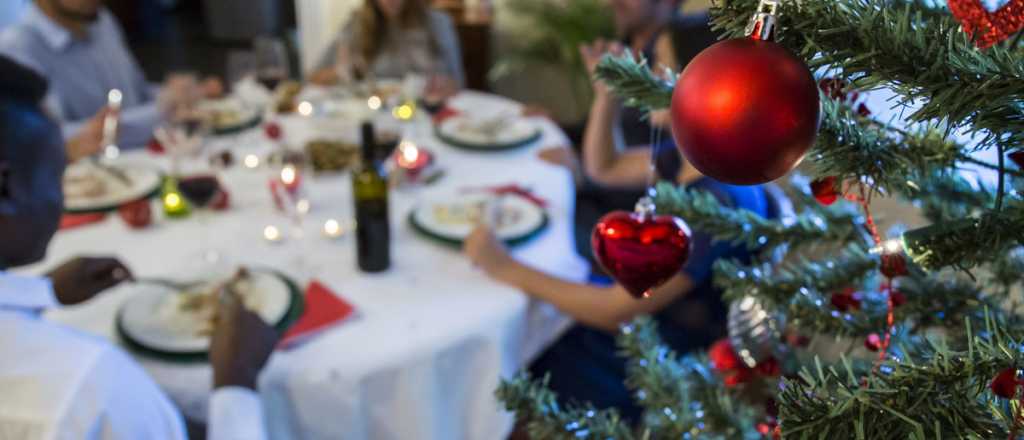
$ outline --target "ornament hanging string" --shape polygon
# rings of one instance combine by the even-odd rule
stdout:
[[[649,125],[650,129],[651,156],[648,180],[648,188],[647,195],[652,195],[656,184],[659,178],[657,165],[660,157],[662,134],[663,131],[661,127],[656,124],[651,120]]]
[[[882,246],[882,241],[872,214],[870,208],[871,195],[867,193],[867,187],[862,183],[858,183],[859,194],[851,193],[852,185],[844,191],[848,200],[858,203],[861,207],[865,216],[865,225],[869,232],[876,247]],[[886,281],[882,283],[882,288],[886,296],[887,303],[886,326],[884,337],[881,345],[879,349],[879,355],[872,373],[876,373],[881,364],[885,360],[890,343],[894,325],[894,305],[892,297],[892,278],[887,277]]]

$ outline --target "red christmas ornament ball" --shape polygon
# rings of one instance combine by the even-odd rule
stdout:
[[[728,372],[745,367],[738,355],[734,351],[728,339],[723,338],[715,342],[708,350],[708,356],[713,368],[720,372]]]
[[[879,350],[882,345],[882,341],[880,336],[876,333],[871,333],[866,337],[865,342],[865,347],[869,350],[874,352]]]
[[[152,221],[152,213],[149,199],[143,199],[125,204],[119,207],[118,212],[123,221],[130,227],[136,229],[147,227]]]
[[[645,215],[623,211],[616,211],[606,215],[599,220],[592,233],[592,246],[596,258],[606,272],[627,289],[630,294],[638,298],[649,296],[650,289],[659,286],[678,273],[686,262],[690,251],[691,233],[687,225],[678,217]]]
[[[722,182],[740,185],[760,184],[777,179],[796,167],[814,142],[820,118],[820,104],[817,84],[803,61],[777,43],[749,38],[738,38],[719,42],[700,53],[687,66],[676,83],[671,108],[673,133],[678,147],[684,156],[702,173]]]
[[[267,137],[273,140],[279,140],[282,135],[282,129],[280,125],[274,122],[269,122],[264,125],[264,130]]]
[[[812,193],[816,200],[823,205],[827,206],[832,204],[839,198],[839,193],[837,190],[837,178],[834,176],[829,176],[823,178],[814,180],[811,184]]]
[[[894,307],[899,307],[905,304],[908,301],[904,293],[894,289],[890,289],[889,296]]]
[[[905,276],[909,274],[905,258],[900,254],[882,254],[881,259],[880,272],[888,278],[895,278],[901,276]]]
[[[1021,384],[1021,381],[1017,377],[1017,369],[1012,367],[1000,372],[993,380],[990,385],[990,388],[995,395],[1004,398],[1013,398],[1016,394],[1018,388]]]
[[[831,296],[831,304],[838,310],[842,312],[847,312],[847,311],[860,309],[862,301],[861,295],[860,295],[851,287],[849,287],[840,292],[833,293]]]

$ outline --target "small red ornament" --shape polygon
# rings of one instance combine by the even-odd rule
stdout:
[[[905,304],[907,300],[906,296],[901,292],[892,288],[889,293],[890,298],[894,307],[899,307]]]
[[[834,293],[831,296],[831,303],[838,311],[845,312],[852,310],[856,310],[860,309],[862,302],[862,298],[860,294],[855,291],[852,287],[846,287],[843,291]]]
[[[143,199],[125,204],[119,207],[118,212],[124,222],[131,227],[137,229],[147,227],[152,221],[152,213],[149,199]]]
[[[163,145],[155,138],[151,138],[147,146],[148,151],[154,154],[161,154],[165,153],[165,149]]]
[[[635,297],[639,298],[649,296],[651,289],[662,284],[679,272],[687,260],[690,250],[691,234],[687,225],[678,217],[616,211],[603,216],[595,227],[592,234],[592,247],[597,260],[606,271]]]
[[[882,341],[880,336],[875,333],[871,333],[866,337],[864,345],[869,350],[873,352],[877,352],[882,346]]]
[[[886,277],[891,278],[908,275],[908,271],[905,258],[900,254],[893,253],[891,254],[883,254],[881,257],[881,261],[880,270]]]
[[[747,37],[722,41],[704,50],[689,63],[677,81],[672,100],[671,110],[673,135],[683,156],[705,175],[725,183],[748,185],[765,183],[781,177],[799,164],[815,140],[820,118],[820,104],[817,84],[803,61],[777,43]]]
[[[222,211],[227,210],[230,206],[230,196],[228,192],[222,187],[221,188],[214,197],[210,205],[211,209],[218,211]]]
[[[781,368],[779,363],[774,357],[770,357],[758,363],[754,368],[757,373],[763,376],[777,376],[781,374]]]
[[[839,193],[837,190],[837,178],[834,176],[828,176],[823,178],[817,179],[811,182],[811,187],[812,193],[816,200],[823,205],[827,206],[832,204],[839,198]]]
[[[1019,150],[1021,151],[1016,151],[1008,154],[1008,158],[1016,164],[1019,169],[1024,169],[1024,150]]]
[[[269,139],[277,141],[282,137],[282,129],[280,125],[275,122],[269,122],[264,125],[264,130],[266,135]]]
[[[961,24],[963,31],[973,38],[976,46],[982,49],[988,48],[999,42],[1003,41],[1015,33],[1024,29],[1024,0],[1011,0],[997,10],[993,11],[987,10],[980,0],[948,0],[948,6],[952,14]]]
[[[763,422],[756,424],[756,428],[759,433],[766,436],[770,434],[773,428],[767,423]]]
[[[1000,372],[992,381],[990,385],[990,388],[995,395],[1004,398],[1012,398],[1016,395],[1018,387],[1020,387],[1022,383],[1017,377],[1017,369],[1012,367]]]
[[[745,366],[733,349],[728,339],[724,338],[715,342],[709,349],[708,356],[713,368],[720,372],[729,372]]]

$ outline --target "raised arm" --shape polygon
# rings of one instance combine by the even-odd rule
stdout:
[[[491,277],[503,283],[519,288],[531,297],[550,303],[577,321],[588,326],[614,332],[620,324],[628,322],[640,315],[655,313],[692,289],[693,285],[688,276],[682,273],[655,290],[655,294],[649,299],[635,299],[621,286],[604,287],[570,282],[557,278],[518,262],[508,254],[499,240],[486,227],[480,227],[466,240],[465,251],[468,257]]]
[[[600,185],[615,187],[640,187],[647,183],[650,159],[650,148],[636,148],[626,149],[621,136],[621,128],[619,120],[620,104],[605,84],[595,78],[593,82],[594,97],[583,138],[583,162],[584,170],[588,177]],[[621,53],[622,48],[619,44],[599,40],[588,45],[581,46],[580,51],[588,72],[592,75],[601,57],[607,53]]]

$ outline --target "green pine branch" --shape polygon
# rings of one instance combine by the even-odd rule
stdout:
[[[783,244],[798,245],[825,241],[846,242],[856,239],[860,234],[858,214],[841,206],[809,210],[791,220],[769,220],[749,210],[724,207],[713,194],[705,191],[678,187],[666,182],[658,184],[655,201],[659,213],[675,215],[685,220],[691,227],[711,234],[717,240],[743,244],[749,249],[773,248]]]
[[[907,253],[913,257],[915,263],[929,270],[933,270],[945,267],[968,269],[994,261],[1013,248],[1024,244],[1024,200],[1012,199],[1002,210],[990,209],[979,215],[936,224],[905,232],[903,238]]]
[[[723,392],[721,379],[711,371],[706,358],[690,356],[679,358],[677,354],[666,348],[658,335],[655,322],[648,318],[640,318],[633,323],[623,327],[617,339],[621,355],[629,359],[627,366],[627,386],[634,391],[637,401],[645,410],[644,425],[651,438],[666,439],[686,438],[687,434],[694,438],[721,439],[761,439],[756,430],[756,420],[764,413],[737,399],[735,392]]]
[[[524,372],[509,380],[503,380],[495,393],[498,400],[504,403],[506,409],[517,414],[519,423],[524,423],[530,438],[560,440],[573,440],[581,438],[610,438],[630,440],[635,438],[630,428],[614,410],[598,410],[587,404],[576,405],[565,407],[559,405],[556,394],[549,389],[547,377],[537,381],[533,380]]]
[[[649,67],[646,58],[641,54],[634,55],[627,49],[625,53],[619,56],[607,54],[600,60],[594,76],[609,86],[614,94],[625,99],[625,105],[648,110],[656,110],[670,107],[674,84],[675,74],[669,70],[663,73],[662,77],[655,76]]]
[[[1000,371],[1021,364],[1020,341],[1008,339],[995,327],[989,326],[989,338],[971,337],[969,346],[959,350],[948,348],[942,341],[930,343],[917,352],[915,357],[885,361],[867,381],[848,364],[843,368],[815,366],[800,373],[799,379],[787,380],[780,397],[780,416],[783,420],[782,429],[785,438],[804,439],[837,438],[862,439],[923,439],[946,438],[975,439],[1006,438],[1010,421],[1005,400],[993,396],[988,390],[988,384]]]

